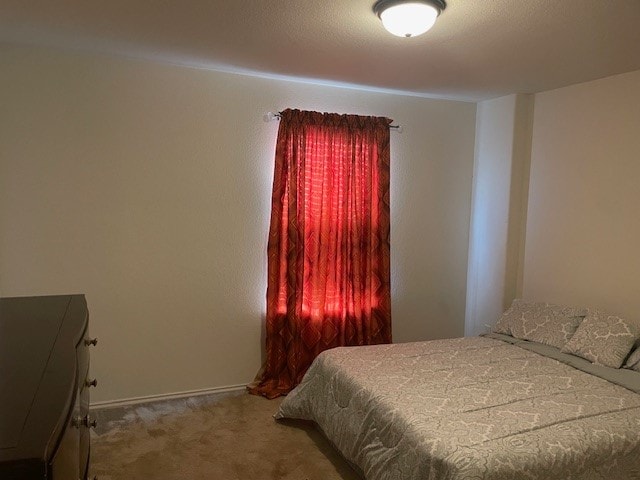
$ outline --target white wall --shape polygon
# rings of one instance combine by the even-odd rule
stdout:
[[[598,307],[632,318],[640,319],[640,87],[640,71],[536,94],[526,240],[523,294],[524,298]]]
[[[530,160],[531,126],[533,99],[530,95],[511,95],[497,99],[480,102],[477,109],[475,154],[469,251],[465,329],[465,335],[476,335],[487,331],[486,325],[492,325],[518,294],[518,281],[522,267],[521,255],[523,246],[524,226],[526,215],[526,185]]]
[[[261,363],[262,333],[266,285],[266,246],[277,122],[263,123],[265,112],[291,108],[389,116],[405,127],[402,134],[392,133],[392,280],[394,341],[408,341],[462,335],[464,325],[467,255],[476,104],[391,95],[248,77],[137,61],[0,45],[0,293],[4,296],[85,292],[91,309],[91,331],[101,339],[92,357],[92,368],[101,383],[92,399],[103,401],[242,384],[252,380]]]

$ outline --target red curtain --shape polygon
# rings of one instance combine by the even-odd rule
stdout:
[[[268,274],[266,336],[266,364],[259,380],[249,388],[250,392],[272,398],[286,394],[299,383],[315,357],[324,350],[338,346],[366,345],[391,342],[389,210],[389,119],[385,118],[286,110],[282,112],[277,140],[271,218],[268,246]]]

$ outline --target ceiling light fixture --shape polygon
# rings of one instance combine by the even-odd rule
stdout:
[[[445,0],[379,0],[373,5],[373,10],[377,16],[381,19],[384,27],[391,33],[397,36],[404,37],[414,37],[422,34],[429,30],[434,24],[439,14],[445,9],[446,5]]]

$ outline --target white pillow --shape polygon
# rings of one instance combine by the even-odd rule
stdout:
[[[578,308],[539,302],[527,302],[520,299],[515,299],[510,307],[500,318],[493,329],[494,333],[501,333],[510,335],[516,338],[532,341],[562,348],[571,338],[587,313],[587,308]]]
[[[638,330],[635,324],[629,322],[617,316],[607,314],[598,310],[589,312],[572,337],[561,351],[573,354],[586,359],[595,364],[616,368],[620,368],[633,346],[638,335]]]

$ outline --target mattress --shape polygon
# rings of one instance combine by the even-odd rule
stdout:
[[[285,398],[274,417],[310,420],[314,422],[349,462],[356,466],[367,480],[423,479],[428,480],[543,480],[640,479],[640,373],[597,367],[554,348],[494,335],[401,344],[336,348],[322,353],[313,363],[300,385]]]

